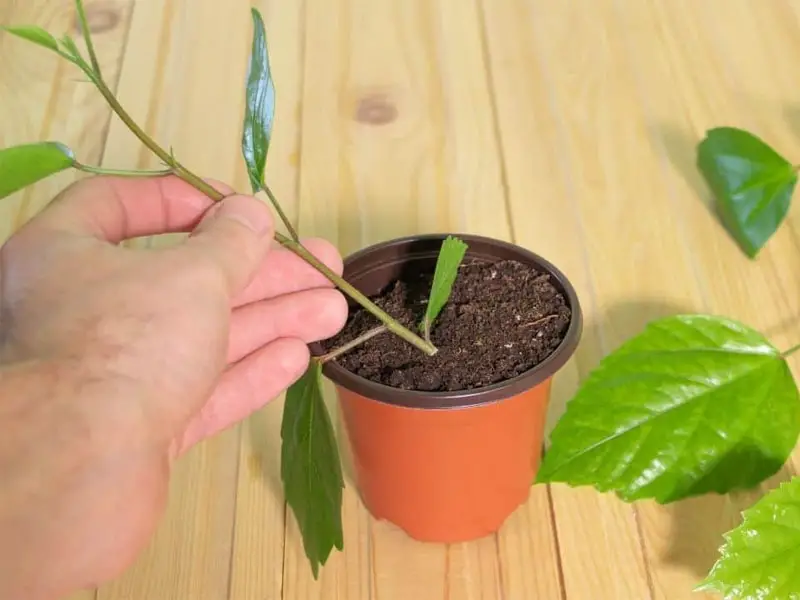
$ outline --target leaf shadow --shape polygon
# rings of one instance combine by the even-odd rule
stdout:
[[[655,526],[660,528],[667,524],[668,534],[662,537],[648,539],[648,551],[654,553],[657,561],[687,570],[697,577],[705,577],[718,557],[719,548],[723,542],[723,534],[737,526],[741,520],[741,511],[750,506],[766,492],[794,475],[792,463],[778,464],[753,447],[743,446],[726,456],[719,465],[689,490],[693,497],[666,505],[646,502],[657,509]],[[602,352],[612,352],[623,341],[642,332],[646,325],[653,320],[673,315],[699,312],[696,308],[654,299],[627,300],[616,303],[603,312],[600,318],[586,324],[578,359],[582,366],[580,375],[582,379],[598,364]],[[752,466],[756,464],[776,473],[758,487],[723,495],[709,492],[722,473],[747,465]],[[649,518],[653,513],[649,511],[643,518]]]
[[[787,125],[794,135],[800,138],[800,103],[791,103],[784,106],[782,111]],[[782,226],[788,229],[795,249],[800,250],[800,233],[794,225],[792,217],[793,212],[790,208],[790,211]],[[789,157],[787,154],[787,158],[794,163],[798,162],[797,157]],[[795,197],[793,204],[798,201]]]
[[[675,169],[692,189],[695,195],[716,219],[720,219],[713,197],[700,172],[697,162],[697,147],[701,140],[691,132],[672,123],[661,123],[661,124],[650,126],[654,129],[652,139],[660,139],[667,158]]]
[[[667,542],[658,555],[658,559],[665,564],[688,570],[695,577],[704,578],[719,558],[719,550],[724,542],[724,534],[738,526],[742,520],[742,512],[750,507],[768,492],[795,475],[795,470],[792,464],[788,462],[781,466],[778,472],[760,485],[752,489],[740,490],[723,495],[711,493],[690,498],[660,507],[663,512],[669,519],[670,529]]]
[[[582,336],[574,357],[570,360],[571,367],[567,367],[554,377],[544,436],[547,446],[552,430],[565,411],[570,398],[577,389],[579,384],[599,363],[603,356],[619,347],[621,341],[641,333],[650,321],[671,315],[698,312],[691,308],[655,299],[631,300],[621,301],[608,307],[598,318],[587,317],[584,323]]]
[[[280,461],[281,449],[280,426],[283,408],[283,402],[274,401],[269,403],[247,419],[244,424],[247,428],[250,443],[247,466],[251,475],[263,479],[278,497],[283,497],[283,491],[280,473]]]
[[[651,140],[660,140],[667,158],[671,164],[693,191],[693,195],[697,198],[719,226],[727,231],[724,218],[720,211],[711,191],[704,180],[697,164],[697,148],[701,140],[691,132],[672,123],[666,122],[649,126],[652,131]]]

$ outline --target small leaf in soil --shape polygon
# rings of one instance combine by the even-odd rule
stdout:
[[[800,598],[800,572],[797,567],[800,562],[800,477],[795,477],[768,493],[750,508],[744,511],[742,524],[724,535],[725,541],[720,551],[720,557],[705,580],[696,587],[696,591],[718,592],[726,600],[753,598],[764,600],[784,600],[790,598]]]
[[[37,26],[18,26],[14,27],[4,26],[0,30],[5,31],[11,34],[56,52],[59,51],[57,40],[47,31]]]
[[[626,501],[650,498],[663,503],[710,492],[723,493],[755,486],[779,470],[792,451],[800,431],[800,396],[786,360],[761,334],[735,321],[707,315],[672,316],[652,322],[643,332],[603,359],[577,392],[551,434],[551,443],[537,476],[537,482],[561,482],[573,486],[590,485],[602,492],[613,491]]]
[[[341,516],[344,483],[337,443],[330,418],[321,392],[321,364],[316,360],[312,360],[306,373],[287,391],[281,429],[282,444],[281,473],[286,501],[295,515],[302,537],[305,552],[309,560],[314,578],[318,577],[319,566],[324,565],[334,547],[343,550],[343,532]]]
[[[733,127],[722,127],[709,130],[698,147],[698,165],[717,201],[724,223],[743,250],[750,258],[754,258],[778,228],[787,214],[797,179],[795,168],[784,158],[762,140],[750,133]]]
[[[426,311],[420,328],[429,341],[431,327],[438,315],[449,299],[453,285],[457,276],[459,267],[465,255],[468,245],[461,240],[449,235],[443,242],[438,257]]]
[[[0,198],[3,198],[42,179],[71,167],[74,163],[74,157],[72,151],[62,143],[50,141],[17,146],[0,150]]]
[[[242,150],[251,184],[254,192],[259,191],[262,187],[264,171],[273,127],[275,107],[275,90],[270,68],[266,40],[266,34],[263,20],[258,10],[251,8],[254,29],[251,52],[248,68],[246,88],[246,108],[242,140]]]

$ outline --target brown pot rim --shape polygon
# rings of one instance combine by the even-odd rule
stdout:
[[[494,256],[489,249],[473,256],[477,258],[506,258],[513,253],[522,262],[533,264],[549,273],[562,289],[571,308],[571,320],[566,333],[558,347],[542,362],[525,372],[509,380],[476,389],[448,392],[423,392],[399,389],[366,379],[345,369],[334,361],[326,362],[323,366],[323,374],[336,385],[367,398],[395,406],[415,409],[434,410],[467,408],[493,403],[522,393],[547,380],[560,370],[573,355],[580,341],[583,325],[583,315],[576,290],[564,273],[548,260],[533,252],[515,244],[492,238],[477,235],[456,233],[414,235],[397,238],[374,244],[347,256],[344,261],[345,279],[351,275],[347,273],[348,266],[366,259],[371,255],[393,247],[424,241],[443,240],[449,235],[457,236],[468,244],[467,257],[471,257],[472,242],[503,251],[501,256]],[[359,275],[388,261],[382,260],[366,266],[353,275]],[[312,353],[316,355],[323,353],[320,343],[311,344]]]

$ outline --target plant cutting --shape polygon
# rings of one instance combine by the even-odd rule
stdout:
[[[345,260],[344,278],[337,275],[307,251],[263,177],[274,119],[275,95],[262,16],[253,8],[253,37],[246,82],[246,102],[241,147],[253,193],[264,192],[290,235],[275,234],[276,241],[316,268],[344,293],[351,301],[351,319],[337,338],[315,346],[308,370],[287,392],[281,428],[281,474],[286,500],[296,519],[314,578],[334,548],[343,549],[341,513],[344,478],[331,420],[321,395],[322,373],[335,382],[355,458],[358,483],[367,507],[377,516],[391,520],[417,539],[444,542],[472,539],[496,530],[513,510],[527,498],[539,458],[551,377],[575,352],[583,320],[575,291],[564,275],[543,258],[512,244],[475,236],[415,236],[372,246]],[[85,41],[86,57],[68,35],[59,39],[36,26],[4,27],[5,31],[54,52],[80,69],[132,133],[163,162],[163,170],[143,171],[93,166],[80,161],[68,145],[57,141],[44,141],[0,150],[0,199],[53,174],[70,168],[96,175],[131,177],[175,175],[218,202],[223,196],[149,136],[126,111],[105,82],[93,46],[82,1],[74,2]]]

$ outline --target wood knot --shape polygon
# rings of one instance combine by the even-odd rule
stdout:
[[[358,102],[355,113],[355,120],[362,123],[370,125],[382,125],[387,124],[397,119],[398,111],[395,105],[385,95],[373,95],[361,98]]]
[[[113,29],[121,22],[121,15],[119,9],[112,3],[94,3],[85,7],[86,19],[90,33],[95,34],[100,34]],[[76,12],[74,19],[74,28],[81,36],[83,33],[79,17]]]

